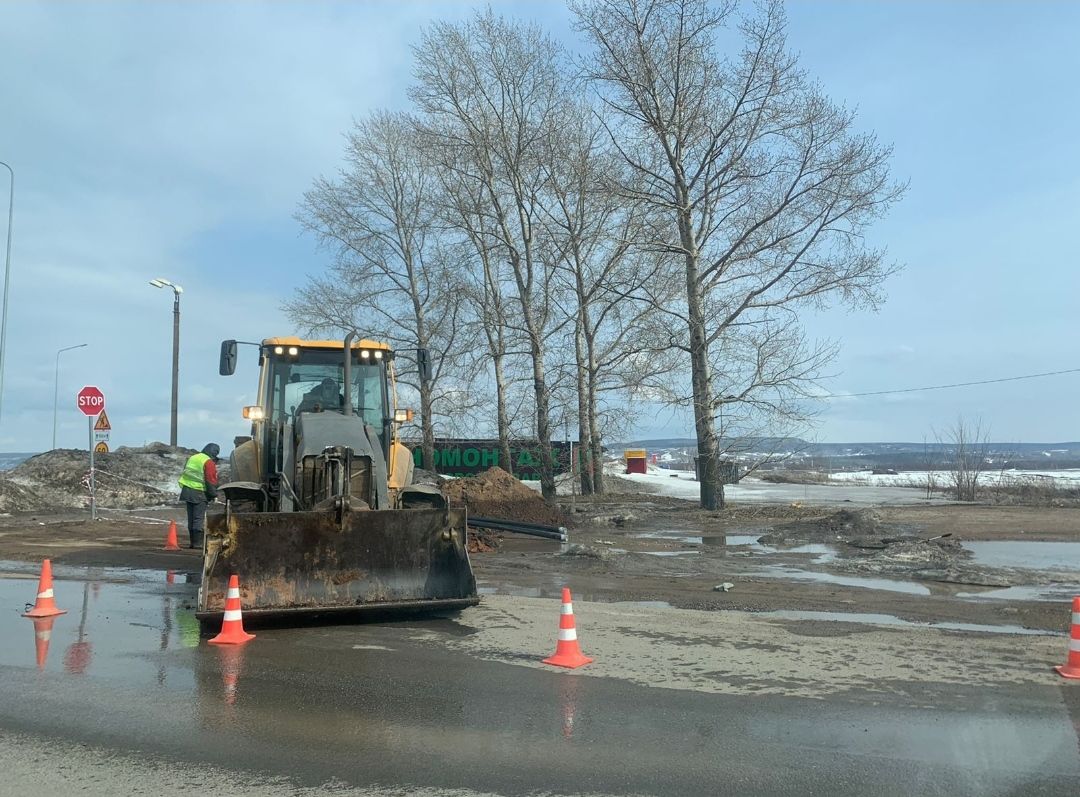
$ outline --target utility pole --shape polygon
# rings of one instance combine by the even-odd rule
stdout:
[[[171,399],[170,440],[170,446],[176,447],[178,443],[178,394],[179,360],[180,310],[180,292],[174,290],[173,325],[172,370]]]
[[[9,209],[8,218],[4,282],[2,306],[3,317],[0,321],[0,410],[2,410],[4,370],[6,346],[6,332],[8,320],[8,308],[10,273],[13,220],[14,186],[15,177],[13,167],[0,160],[0,164],[9,170],[10,176]]]
[[[54,387],[54,410],[53,417],[52,450],[55,450],[57,446],[57,415],[60,354],[64,352],[84,347],[88,345],[84,343],[59,349],[56,355],[56,361]],[[94,441],[91,440],[91,446]]]
[[[180,295],[184,292],[182,287],[162,278],[157,278],[150,281],[151,285],[158,288],[170,288],[174,291],[173,322],[172,379],[171,394],[170,445],[176,448],[178,436],[178,396],[179,362],[180,308]]]

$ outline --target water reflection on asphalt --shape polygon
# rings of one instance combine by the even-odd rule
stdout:
[[[199,646],[199,627],[194,615],[195,586],[176,582],[175,574],[170,584],[164,571],[131,571],[103,568],[81,568],[82,581],[70,580],[72,568],[53,568],[63,573],[53,581],[57,605],[68,613],[36,623],[20,615],[26,603],[33,600],[35,581],[20,577],[0,579],[0,605],[9,609],[0,613],[0,639],[13,641],[0,647],[0,665],[35,668],[44,673],[122,680],[126,685],[189,689],[195,684],[190,661],[176,654]],[[150,574],[157,576],[152,584]]]

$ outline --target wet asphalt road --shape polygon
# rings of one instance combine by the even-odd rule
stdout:
[[[189,773],[188,794],[211,787],[199,772],[228,771],[235,784],[280,777],[299,787],[317,787],[332,782],[375,792],[390,788],[498,793],[619,794],[1076,794],[1080,776],[1080,689],[1048,680],[1047,686],[961,689],[947,705],[917,706],[856,699],[813,700],[774,696],[737,696],[645,687],[620,680],[490,662],[442,648],[440,639],[470,633],[467,613],[459,620],[261,631],[257,640],[244,648],[219,649],[200,642],[187,604],[195,589],[148,572],[135,584],[110,584],[104,571],[90,580],[57,582],[57,597],[70,612],[54,622],[41,671],[36,664],[43,649],[30,621],[17,616],[34,581],[0,579],[0,731],[28,737],[46,750],[49,743],[92,745],[84,764],[123,784],[123,774],[109,770],[112,754],[177,765]],[[50,766],[46,756],[32,766]]]

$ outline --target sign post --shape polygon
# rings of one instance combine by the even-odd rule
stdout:
[[[105,406],[105,397],[97,386],[85,386],[77,393],[77,408],[88,417],[88,433],[90,468],[89,480],[91,519],[96,521],[97,515],[95,493],[95,468],[94,455],[95,451],[94,438],[95,418],[104,412]],[[105,424],[109,424],[106,415]]]

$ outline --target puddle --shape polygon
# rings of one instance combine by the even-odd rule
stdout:
[[[24,577],[0,578],[0,637],[6,641],[0,648],[0,665],[33,668],[48,673],[99,677],[123,681],[126,685],[163,687],[188,691],[194,687],[195,677],[190,661],[183,665],[176,652],[199,646],[199,627],[192,610],[183,607],[194,602],[194,588],[187,586],[170,587],[165,571],[139,571],[139,581],[117,582],[117,573],[105,568],[81,569],[82,581],[71,580],[73,568],[65,568],[63,577],[54,570],[54,588],[57,605],[67,613],[36,622],[20,616],[25,604],[34,600],[34,582]],[[118,570],[127,577],[130,571]]]
[[[780,610],[761,613],[762,616],[793,620],[813,620],[857,623],[870,625],[893,626],[917,628],[933,628],[943,630],[1022,635],[1065,636],[1062,633],[1037,629],[1030,629],[1013,625],[988,625],[953,622],[918,622],[905,620],[895,616],[884,614],[807,611],[789,610]]]
[[[643,551],[642,553],[653,556],[670,557],[693,555],[699,555],[700,551],[693,550],[689,551]]]
[[[713,538],[709,538],[709,542],[705,544],[721,544],[729,546],[752,545],[756,545],[758,540],[761,535],[726,535]]]
[[[176,569],[166,571],[162,570],[110,567],[96,567],[74,566],[51,563],[54,580],[66,580],[120,583],[157,583],[165,581],[170,584],[198,584],[201,578],[201,573],[196,562],[189,558],[179,563]],[[0,560],[0,578],[38,578],[40,571],[40,563],[5,560]]]
[[[973,553],[975,564],[991,567],[1001,567],[1042,570],[1059,570],[1080,571],[1080,542],[981,541],[963,543],[963,547]]]
[[[774,578],[780,578],[870,589],[919,595],[931,595],[930,589],[924,585],[915,582],[881,578],[846,576],[823,572],[809,571],[781,566],[770,566],[752,575]]]
[[[1069,603],[1075,596],[1080,595],[1080,584],[1070,585],[1053,584],[1055,585],[1040,585],[1018,586],[990,590],[979,592],[958,592],[955,597],[971,600],[987,599],[992,600],[1014,600]]]
[[[632,535],[634,538],[643,539],[659,539],[688,544],[694,544],[699,545],[703,543],[703,536],[699,535],[687,535],[683,532],[679,531],[657,531],[655,532],[645,532]]]
[[[686,544],[712,546],[756,546],[759,535],[726,535],[722,534],[704,535],[687,534],[685,530],[662,530],[658,531],[638,533],[630,536],[637,539],[658,539]],[[757,547],[763,549],[763,545]]]

